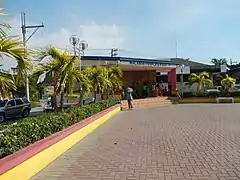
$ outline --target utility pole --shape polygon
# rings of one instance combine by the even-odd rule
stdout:
[[[74,58],[78,57],[77,56],[77,52],[78,52],[79,64],[79,70],[81,74],[82,61],[81,63],[81,55],[85,56],[84,55],[84,51],[87,49],[88,45],[84,40],[80,41],[79,37],[76,35],[72,35],[69,39],[69,40],[73,47],[74,53]],[[79,99],[81,107],[83,106],[83,91],[81,83],[81,81],[79,81],[79,85],[80,97]],[[79,45],[79,47],[76,46]]]
[[[27,53],[27,49],[26,44],[31,38],[38,30],[39,28],[44,27],[43,23],[40,25],[34,25],[30,26],[26,25],[26,13],[22,12],[21,15],[21,24],[22,32],[23,40],[23,44],[25,49],[25,53]],[[28,76],[27,74],[26,83],[26,96],[28,100],[30,100],[29,91],[29,81]],[[27,29],[35,29],[31,35],[27,38],[26,37]]]

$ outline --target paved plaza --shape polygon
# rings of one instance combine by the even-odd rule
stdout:
[[[31,180],[98,180],[102,179],[107,180],[172,180],[176,179],[181,180],[188,179],[195,180],[212,180],[219,179],[236,180],[240,179],[240,104],[196,104],[192,105],[170,105],[170,106],[121,112],[96,130],[48,166]]]

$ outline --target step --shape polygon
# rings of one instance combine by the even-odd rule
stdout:
[[[133,107],[134,108],[143,108],[152,107],[163,106],[170,105],[172,104],[171,100],[168,99],[168,97],[157,97],[153,98],[139,99],[136,99],[132,101]],[[121,106],[123,110],[128,109],[128,105],[127,100],[125,100],[121,101],[122,105]]]

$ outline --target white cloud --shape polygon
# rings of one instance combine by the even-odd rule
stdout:
[[[90,49],[103,49],[118,48],[122,48],[125,40],[124,28],[114,24],[100,24],[93,22],[91,23],[85,24],[77,26],[69,27],[63,27],[55,31],[49,31],[48,26],[41,29],[31,38],[27,44],[29,48],[41,48],[47,45],[52,45],[61,48],[68,49],[69,51],[73,50],[69,41],[69,37],[74,34],[78,36],[81,40],[85,40],[88,44],[88,49],[85,54],[90,54],[109,55],[110,51],[99,51],[101,50],[95,51]],[[15,17],[9,21],[9,22],[12,27],[11,34],[14,35],[19,35],[21,39],[20,19]],[[0,59],[0,64],[4,64],[5,67],[15,66],[16,64],[15,60],[10,59]],[[32,32],[32,30],[28,30],[28,37]],[[27,22],[31,25],[38,23]]]

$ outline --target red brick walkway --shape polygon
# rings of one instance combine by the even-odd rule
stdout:
[[[189,179],[203,179],[210,180],[221,179],[234,180],[240,179],[240,105],[225,104],[213,105],[203,105],[179,105],[157,108],[128,111],[122,112],[103,125],[51,164],[41,172],[31,179],[34,180],[98,180],[102,179],[107,180],[165,180],[176,179],[180,180]]]

